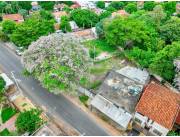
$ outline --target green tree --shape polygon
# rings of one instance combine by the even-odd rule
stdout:
[[[71,32],[71,30],[72,32],[71,27],[69,23],[69,18],[66,16],[62,16],[61,18],[60,29],[64,32]]]
[[[6,34],[1,30],[0,31],[0,40],[4,42],[7,42],[9,39],[8,35]]]
[[[163,2],[161,5],[163,6],[164,10],[167,14],[169,16],[170,16],[174,13],[176,12],[176,1],[166,1],[168,2]]]
[[[86,28],[89,28],[95,26],[96,24],[99,20],[99,19],[98,15],[94,12],[90,10],[84,9],[76,9],[72,11],[71,14],[71,18],[76,22],[78,26]]]
[[[96,1],[96,6],[99,8],[104,9],[105,7],[105,2],[103,1],[98,1],[97,3]]]
[[[0,11],[1,13],[5,13],[5,8],[7,4],[7,2],[1,1],[0,4]]]
[[[105,8],[105,10],[111,12],[111,13],[116,11],[116,9],[114,7],[110,6],[109,6]]]
[[[28,11],[32,8],[31,3],[33,1],[18,1],[18,6],[19,4],[20,9],[24,9]]]
[[[111,16],[111,12],[109,11],[106,11],[102,12],[99,16],[100,20],[102,20],[103,19]]]
[[[48,20],[53,20],[54,18],[51,12],[44,10],[40,10],[40,15],[43,19]]]
[[[115,8],[116,10],[123,9],[125,5],[124,2],[114,1],[112,1],[109,6]]]
[[[163,8],[161,5],[157,5],[153,8],[153,12],[152,10],[149,14],[150,15],[152,19],[155,23],[157,27],[158,29],[161,23],[166,17],[166,13],[164,13]]]
[[[149,48],[152,50],[156,50],[157,39],[156,41],[157,34],[154,28],[151,27],[147,25],[146,24],[145,22],[137,19],[132,18],[128,18],[118,17],[113,20],[105,25],[104,27],[105,37],[107,41],[110,45],[117,46],[121,46],[125,48],[129,48],[133,46],[137,46],[141,49],[147,50],[145,49]]]
[[[180,42],[173,42],[172,45],[169,45],[164,48],[158,52],[157,53],[153,59],[151,66],[150,64],[150,69],[155,73],[161,76],[166,80],[172,82],[172,81],[174,77],[175,73],[173,62],[174,59],[180,56]]]
[[[39,16],[41,15],[34,15],[22,23],[18,25],[17,25],[15,29],[10,37],[10,38],[17,46],[21,46],[28,47],[29,44],[34,41],[38,39],[40,36],[47,35],[50,33],[54,32],[54,20],[49,20],[41,19],[43,18]]]
[[[136,12],[137,10],[137,4],[135,3],[130,3],[125,6],[125,10],[129,13]]]
[[[14,30],[16,25],[14,21],[9,20],[5,20],[4,22],[3,20],[2,27],[2,31],[7,34],[12,34],[13,30]]]
[[[144,4],[144,9],[148,11],[152,11],[156,4],[155,2],[151,1],[146,1]]]
[[[28,111],[22,112],[18,115],[18,116],[16,120],[15,125],[16,126],[19,133],[23,133],[28,132],[31,134],[36,130],[43,124],[43,120],[40,117],[41,112],[40,111],[36,109],[33,109]]]
[[[176,17],[172,17],[171,19],[165,22],[165,24],[160,27],[160,35],[162,39],[166,41],[167,44],[170,44],[174,41],[179,41],[180,39],[180,18]]]
[[[4,90],[6,83],[2,77],[0,75],[0,92],[2,93]]]
[[[39,1],[40,6],[44,9],[47,10],[53,10],[55,3],[54,1]]]
[[[24,9],[19,9],[18,12],[20,14],[25,18],[28,14],[28,11]]]
[[[145,50],[139,49],[138,47],[134,47],[132,50],[128,50],[125,52],[127,57],[131,60],[135,62],[138,62],[142,67],[146,68],[150,67],[149,66],[152,62],[152,61],[155,56],[155,52],[154,52],[149,49],[147,51]]]

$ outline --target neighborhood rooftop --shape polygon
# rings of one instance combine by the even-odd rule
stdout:
[[[138,104],[137,103],[136,111],[148,117],[159,124],[171,130],[177,117],[180,109],[180,96],[178,93],[174,92],[167,88],[154,82],[151,82],[147,87],[144,92]]]
[[[142,91],[144,85],[135,81],[134,80],[129,78],[122,74],[118,73],[120,71],[111,71],[108,75],[103,83],[98,90],[100,95],[114,103],[119,106],[123,108],[127,111],[131,113],[135,112],[134,111],[135,106],[139,98]],[[149,79],[148,75],[145,72],[146,77],[145,81],[147,81],[147,79]],[[131,69],[135,69],[136,71],[136,67]],[[141,75],[137,75],[140,77],[142,76]],[[144,78],[144,74],[142,77],[143,78]],[[128,71],[124,71],[126,72]],[[127,73],[123,73],[125,74]]]

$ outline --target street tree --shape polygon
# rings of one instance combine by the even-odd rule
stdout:
[[[132,13],[137,11],[137,4],[135,3],[129,3],[125,6],[125,10],[129,13]]]
[[[33,109],[28,111],[22,112],[18,115],[18,116],[16,120],[15,125],[19,133],[22,133],[20,134],[27,132],[31,134],[36,130],[43,124],[43,120],[40,117],[41,111],[40,111],[36,109]]]
[[[0,92],[2,93],[4,90],[6,83],[2,77],[0,75]]]

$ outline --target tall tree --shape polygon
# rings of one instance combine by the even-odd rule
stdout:
[[[160,27],[160,34],[161,38],[165,40],[167,44],[170,44],[174,41],[179,41],[180,39],[180,18],[176,17],[172,17],[171,19],[165,22],[165,24]]]
[[[2,31],[7,34],[12,34],[13,30],[14,30],[16,25],[14,21],[9,20],[5,20],[4,22],[3,20],[2,27]]]
[[[69,23],[69,18],[66,16],[62,16],[61,18],[60,29],[64,32],[71,32],[71,30],[72,32],[71,27]]]
[[[148,11],[152,11],[156,4],[154,1],[146,1],[144,4],[144,9]]]
[[[137,10],[137,4],[135,3],[129,3],[125,6],[125,10],[129,13],[136,12]]]
[[[96,6],[102,9],[106,8],[105,7],[105,2],[103,1],[97,1],[96,4]]]
[[[174,78],[175,72],[173,62],[174,59],[180,56],[180,42],[176,42],[172,43],[172,45],[169,45],[167,46],[163,49],[158,52],[153,60],[152,64],[150,65],[150,69],[155,73],[163,77],[164,79],[172,82],[173,78]]]
[[[54,7],[55,3],[54,1],[39,1],[40,6],[44,9],[47,10],[51,10],[52,11]]]
[[[94,12],[90,10],[84,9],[76,9],[72,11],[71,14],[71,18],[76,22],[78,26],[86,28],[89,28],[95,26],[96,24],[99,20],[99,19],[98,15]]]

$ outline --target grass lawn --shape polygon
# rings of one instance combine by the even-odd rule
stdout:
[[[3,108],[1,115],[2,121],[4,123],[10,119],[10,118],[16,114],[16,110],[10,107],[6,107],[8,108]]]
[[[85,48],[86,46],[89,50],[89,53],[92,59],[94,56],[95,53],[95,57],[99,55],[99,54],[103,52],[114,53],[116,50],[116,48],[112,46],[109,45],[105,40],[101,39],[98,39],[94,40],[87,41],[83,44],[85,44]]]
[[[10,133],[6,127],[4,130],[0,132],[0,136],[9,136],[10,134]]]

